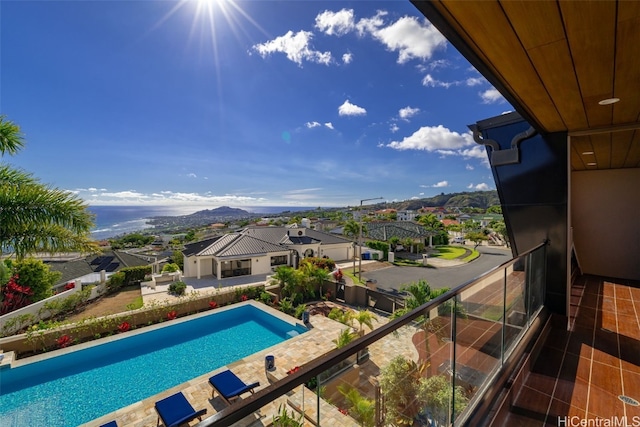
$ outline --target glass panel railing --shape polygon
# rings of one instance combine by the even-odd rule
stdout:
[[[272,381],[270,386],[202,421],[198,426],[225,426],[241,421],[260,421],[256,425],[381,426],[404,425],[445,427],[465,424],[511,353],[516,348],[543,304],[545,280],[545,246],[541,246],[522,256],[512,260],[487,274],[452,290],[401,316],[380,316],[375,329],[350,342],[341,334],[359,336],[362,328],[338,325],[333,341],[338,347],[290,372],[283,373]],[[374,295],[380,307],[385,295],[379,292]],[[309,347],[321,344],[310,342]]]

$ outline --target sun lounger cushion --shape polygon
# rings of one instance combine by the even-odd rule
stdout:
[[[196,411],[187,400],[185,396],[180,392],[155,403],[155,408],[158,413],[161,420],[166,427],[176,427],[181,425],[196,418],[200,418],[206,413],[206,409]]]
[[[246,392],[252,392],[255,387],[259,386],[259,382],[252,383],[247,385],[230,370],[226,370],[211,377],[210,377],[209,381],[215,391],[217,391],[224,400],[228,402]]]
[[[113,420],[109,422],[101,425],[100,427],[118,427],[118,426],[115,420]]]

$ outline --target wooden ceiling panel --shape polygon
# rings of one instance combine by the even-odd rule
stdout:
[[[635,131],[622,131],[618,132],[611,133],[612,140],[611,161],[611,168],[624,168],[629,151],[630,151]]]
[[[582,105],[580,91],[575,75],[568,73],[559,73],[557,69],[571,69],[573,64],[565,34],[559,8],[556,2],[543,1],[539,2],[525,2],[503,1],[501,4],[521,43],[527,51],[527,53],[546,89],[552,96],[555,105],[567,128],[583,128],[587,126],[586,114]],[[563,97],[553,97],[553,93],[564,92]]]
[[[583,105],[579,87],[574,74],[566,73],[558,73],[558,68],[570,69],[572,65],[570,53],[565,40],[561,40],[556,42],[528,50],[529,56],[546,88],[552,97],[558,111],[567,129],[582,129],[588,126],[587,116]],[[564,96],[552,96],[562,92]]]
[[[603,108],[598,103],[601,99],[613,97],[613,92],[616,14],[616,3],[608,1],[563,1],[559,3],[575,70],[582,94],[590,127],[604,126],[611,124],[612,110],[610,106]],[[552,97],[561,96],[561,94],[552,94]]]
[[[545,124],[545,129],[553,131],[566,129],[555,107],[533,67],[517,36],[511,26],[499,3],[494,1],[488,2],[468,2],[450,1],[445,4],[448,14],[455,17],[458,27],[465,29],[466,36],[472,40],[482,56],[495,65],[496,74],[501,81],[508,82],[513,94],[522,100],[523,105],[545,105],[546,108],[540,108],[530,112],[535,116],[537,122]]]
[[[528,2],[515,2],[511,0],[501,0],[500,4],[508,18],[512,23],[515,30],[523,46],[526,50],[557,42],[561,40],[566,40],[561,17],[557,3],[550,1]]]
[[[591,142],[594,149],[595,159],[597,166],[593,168],[602,169],[607,169],[611,168],[611,151],[612,147],[611,142],[612,135],[609,133],[602,133],[598,134],[590,135]]]
[[[636,122],[640,119],[640,54],[638,53],[640,44],[640,15],[632,18],[623,20],[618,22],[616,41],[615,76],[614,87],[614,95],[622,100],[614,105],[613,114],[614,123],[620,124]],[[640,5],[635,8],[640,10]],[[639,5],[640,2],[632,2]]]
[[[640,1],[610,0],[577,1],[567,0],[532,1],[528,0],[435,0],[431,2],[412,0],[428,19],[433,19],[455,45],[540,132],[568,131],[571,137],[570,158],[572,170],[585,170],[629,167],[640,168]],[[612,97],[621,98],[619,103],[602,106],[597,102]],[[595,154],[582,154],[591,151]]]
[[[583,170],[587,169],[587,163],[591,162],[595,162],[595,152],[589,136],[581,136],[579,137],[571,137],[571,162],[572,170]],[[591,168],[595,168],[592,165]]]

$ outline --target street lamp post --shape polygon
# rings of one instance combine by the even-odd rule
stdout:
[[[374,198],[364,199],[360,200],[360,212],[359,237],[358,241],[359,251],[359,258],[358,277],[359,281],[361,281],[362,249],[362,241],[363,233],[362,231],[363,227],[362,214],[362,210],[363,202],[367,201],[383,199],[383,197],[378,197]]]

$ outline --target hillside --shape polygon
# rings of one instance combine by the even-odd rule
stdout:
[[[457,207],[466,207],[481,208],[485,209],[491,206],[500,205],[500,201],[497,192],[495,191],[482,191],[442,194],[429,198],[417,199],[385,204],[384,207],[388,208],[392,208],[400,210],[417,210],[423,207],[446,207],[450,208]],[[381,208],[384,205],[380,204]]]

